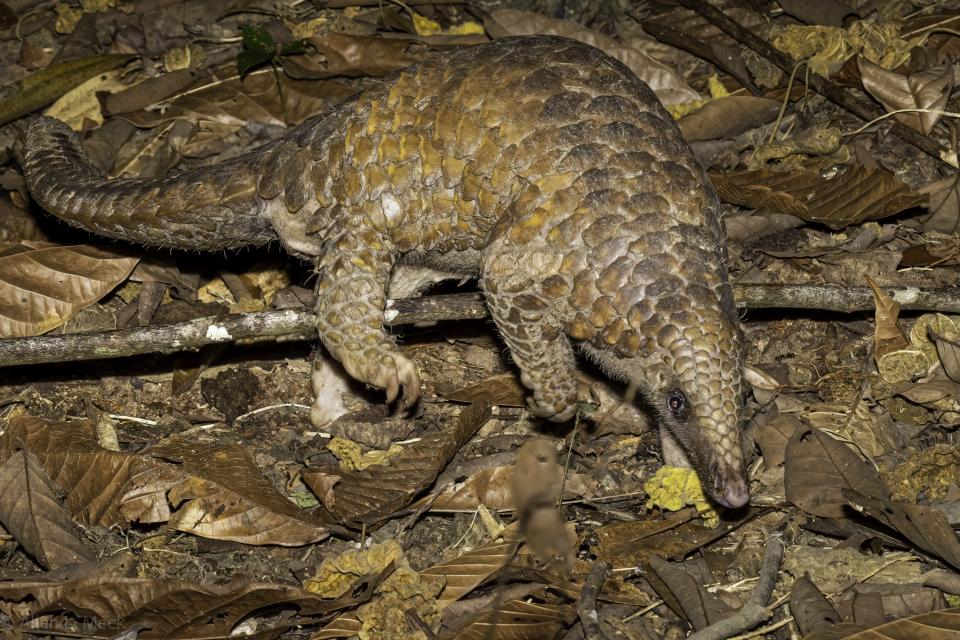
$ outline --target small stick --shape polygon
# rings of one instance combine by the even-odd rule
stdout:
[[[172,353],[198,349],[209,344],[261,339],[312,340],[316,338],[314,313],[307,311],[285,310],[200,318],[179,323],[92,333],[0,339],[0,367],[113,358],[150,353]],[[751,285],[734,285],[734,292],[738,307],[750,309],[777,308],[822,310],[846,313],[874,310],[873,294],[868,287],[843,287],[835,285]],[[388,305],[386,313],[387,324],[392,326],[442,320],[484,319],[489,316],[480,293],[465,293],[393,300]],[[960,313],[960,288],[924,289],[913,287],[885,287],[885,291],[905,310],[939,311],[946,313]]]
[[[686,640],[724,640],[749,629],[769,619],[777,605],[776,603],[770,607],[766,607],[774,588],[784,551],[783,543],[779,536],[772,536],[768,542],[759,574],[758,584],[750,598],[737,613],[714,624],[708,626],[690,635]]]
[[[611,568],[611,564],[597,559],[594,563],[581,591],[577,604],[577,609],[585,640],[607,640],[606,636],[599,624],[597,609],[597,600],[603,584]]]

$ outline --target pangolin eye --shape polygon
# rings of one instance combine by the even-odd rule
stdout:
[[[684,419],[688,411],[688,401],[686,396],[682,390],[678,389],[673,389],[667,393],[666,399],[668,408],[673,415],[679,419]]]

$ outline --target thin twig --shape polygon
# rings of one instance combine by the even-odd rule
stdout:
[[[610,564],[598,559],[594,564],[581,590],[577,605],[577,609],[581,626],[586,640],[606,640],[607,637],[600,626],[597,611],[597,600],[603,584],[611,568]]]

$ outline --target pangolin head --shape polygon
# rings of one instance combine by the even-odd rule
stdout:
[[[697,470],[706,493],[719,504],[733,509],[749,502],[749,491],[741,442],[742,422],[742,338],[729,292],[721,295],[722,304],[698,305],[687,298],[688,305],[658,316],[655,327],[648,324],[646,328],[655,330],[646,334],[642,348],[632,355],[585,344],[585,352],[611,376],[633,384],[659,418],[660,423],[682,447],[691,466]]]

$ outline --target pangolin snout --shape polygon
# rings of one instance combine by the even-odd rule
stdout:
[[[732,481],[729,481],[724,485],[719,486],[715,498],[720,505],[730,508],[738,508],[744,506],[749,502],[750,496],[749,489],[746,482],[743,478],[738,478]]]
[[[747,504],[750,498],[749,484],[742,469],[733,469],[724,467],[714,468],[711,479],[711,486],[709,490],[710,496],[719,504],[728,508],[739,508]]]

